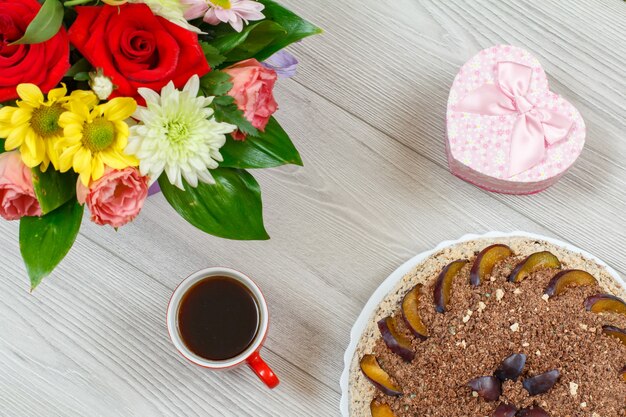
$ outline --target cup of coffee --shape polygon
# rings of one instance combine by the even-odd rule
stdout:
[[[233,269],[217,267],[201,270],[186,278],[175,290],[170,300],[167,312],[167,325],[171,340],[181,355],[194,364],[213,370],[224,370],[247,364],[270,389],[280,384],[278,378],[260,356],[259,352],[267,336],[269,322],[268,307],[261,290],[249,277]]]

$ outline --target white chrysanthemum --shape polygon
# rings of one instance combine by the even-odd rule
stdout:
[[[197,97],[199,89],[199,77],[195,74],[188,81],[182,91],[176,89],[171,81],[162,90],[160,95],[154,91],[146,88],[139,88],[138,92],[146,100],[146,107],[138,107],[132,117],[140,122],[131,128],[126,153],[137,157],[140,161],[139,168],[142,174],[157,179],[164,171],[170,182],[179,188],[184,190],[182,178],[192,187],[197,187],[199,181],[211,184],[214,180],[209,170],[217,168],[223,159],[219,151],[226,141],[226,134],[231,133],[237,128],[233,125],[217,122],[210,107],[213,97]]]
[[[204,33],[198,28],[190,24],[184,16],[184,14],[188,6],[179,0],[130,0],[129,3],[144,3],[150,8],[155,15],[162,17],[177,25],[196,33]]]

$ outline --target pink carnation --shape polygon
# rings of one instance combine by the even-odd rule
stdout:
[[[38,201],[36,198],[33,187],[31,169],[24,164],[18,151],[0,154],[0,216],[7,220],[17,220],[25,216],[41,216],[42,212]]]
[[[132,167],[121,170],[108,169],[102,178],[90,184],[89,188],[85,187],[80,180],[77,184],[77,195],[79,203],[83,204],[86,202],[91,214],[91,220],[98,225],[110,225],[117,228],[123,226],[136,218],[142,208],[148,193],[148,178],[140,175],[137,169]]]
[[[228,73],[232,78],[233,87],[228,94],[234,98],[239,109],[243,111],[246,118],[257,129],[264,131],[269,119],[276,111],[278,107],[275,99],[273,95],[273,90],[277,77],[276,71],[264,67],[255,59],[248,59],[230,67],[223,71]],[[245,140],[245,134],[238,132],[231,134],[235,140]]]

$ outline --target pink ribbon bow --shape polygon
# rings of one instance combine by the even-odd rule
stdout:
[[[529,100],[528,96],[532,73],[532,68],[513,62],[498,62],[497,67],[497,84],[485,84],[470,93],[458,102],[454,109],[457,111],[495,116],[513,114],[519,114],[512,129],[509,171],[509,178],[529,169],[541,162],[545,155],[546,147],[566,138],[573,124],[573,120],[556,111],[538,107]]]

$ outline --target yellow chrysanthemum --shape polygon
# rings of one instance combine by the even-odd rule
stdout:
[[[64,136],[57,144],[61,172],[65,172],[72,168],[80,176],[80,180],[85,186],[89,185],[90,180],[96,181],[104,175],[105,165],[114,169],[123,169],[129,166],[138,166],[138,160],[124,153],[129,134],[129,128],[125,120],[131,116],[136,109],[136,103],[134,99],[125,97],[114,99],[102,105],[96,105],[92,108],[83,100],[69,100],[70,110],[60,115],[59,124],[63,129]]]
[[[65,85],[59,88],[49,91],[47,101],[38,86],[31,84],[20,84],[17,88],[17,92],[21,100],[16,101],[17,107],[7,106],[0,109],[0,137],[5,138],[5,150],[11,151],[19,148],[23,162],[29,167],[41,166],[42,171],[46,170],[50,162],[57,168],[59,159],[54,151],[54,143],[63,136],[63,130],[58,123],[61,114],[67,110],[69,97],[66,96],[67,92]]]
[[[94,107],[99,103],[99,99],[93,91],[87,90],[73,90],[69,97],[69,100],[74,101],[76,100],[81,101],[90,109]],[[67,107],[69,110],[70,108],[68,105]]]

